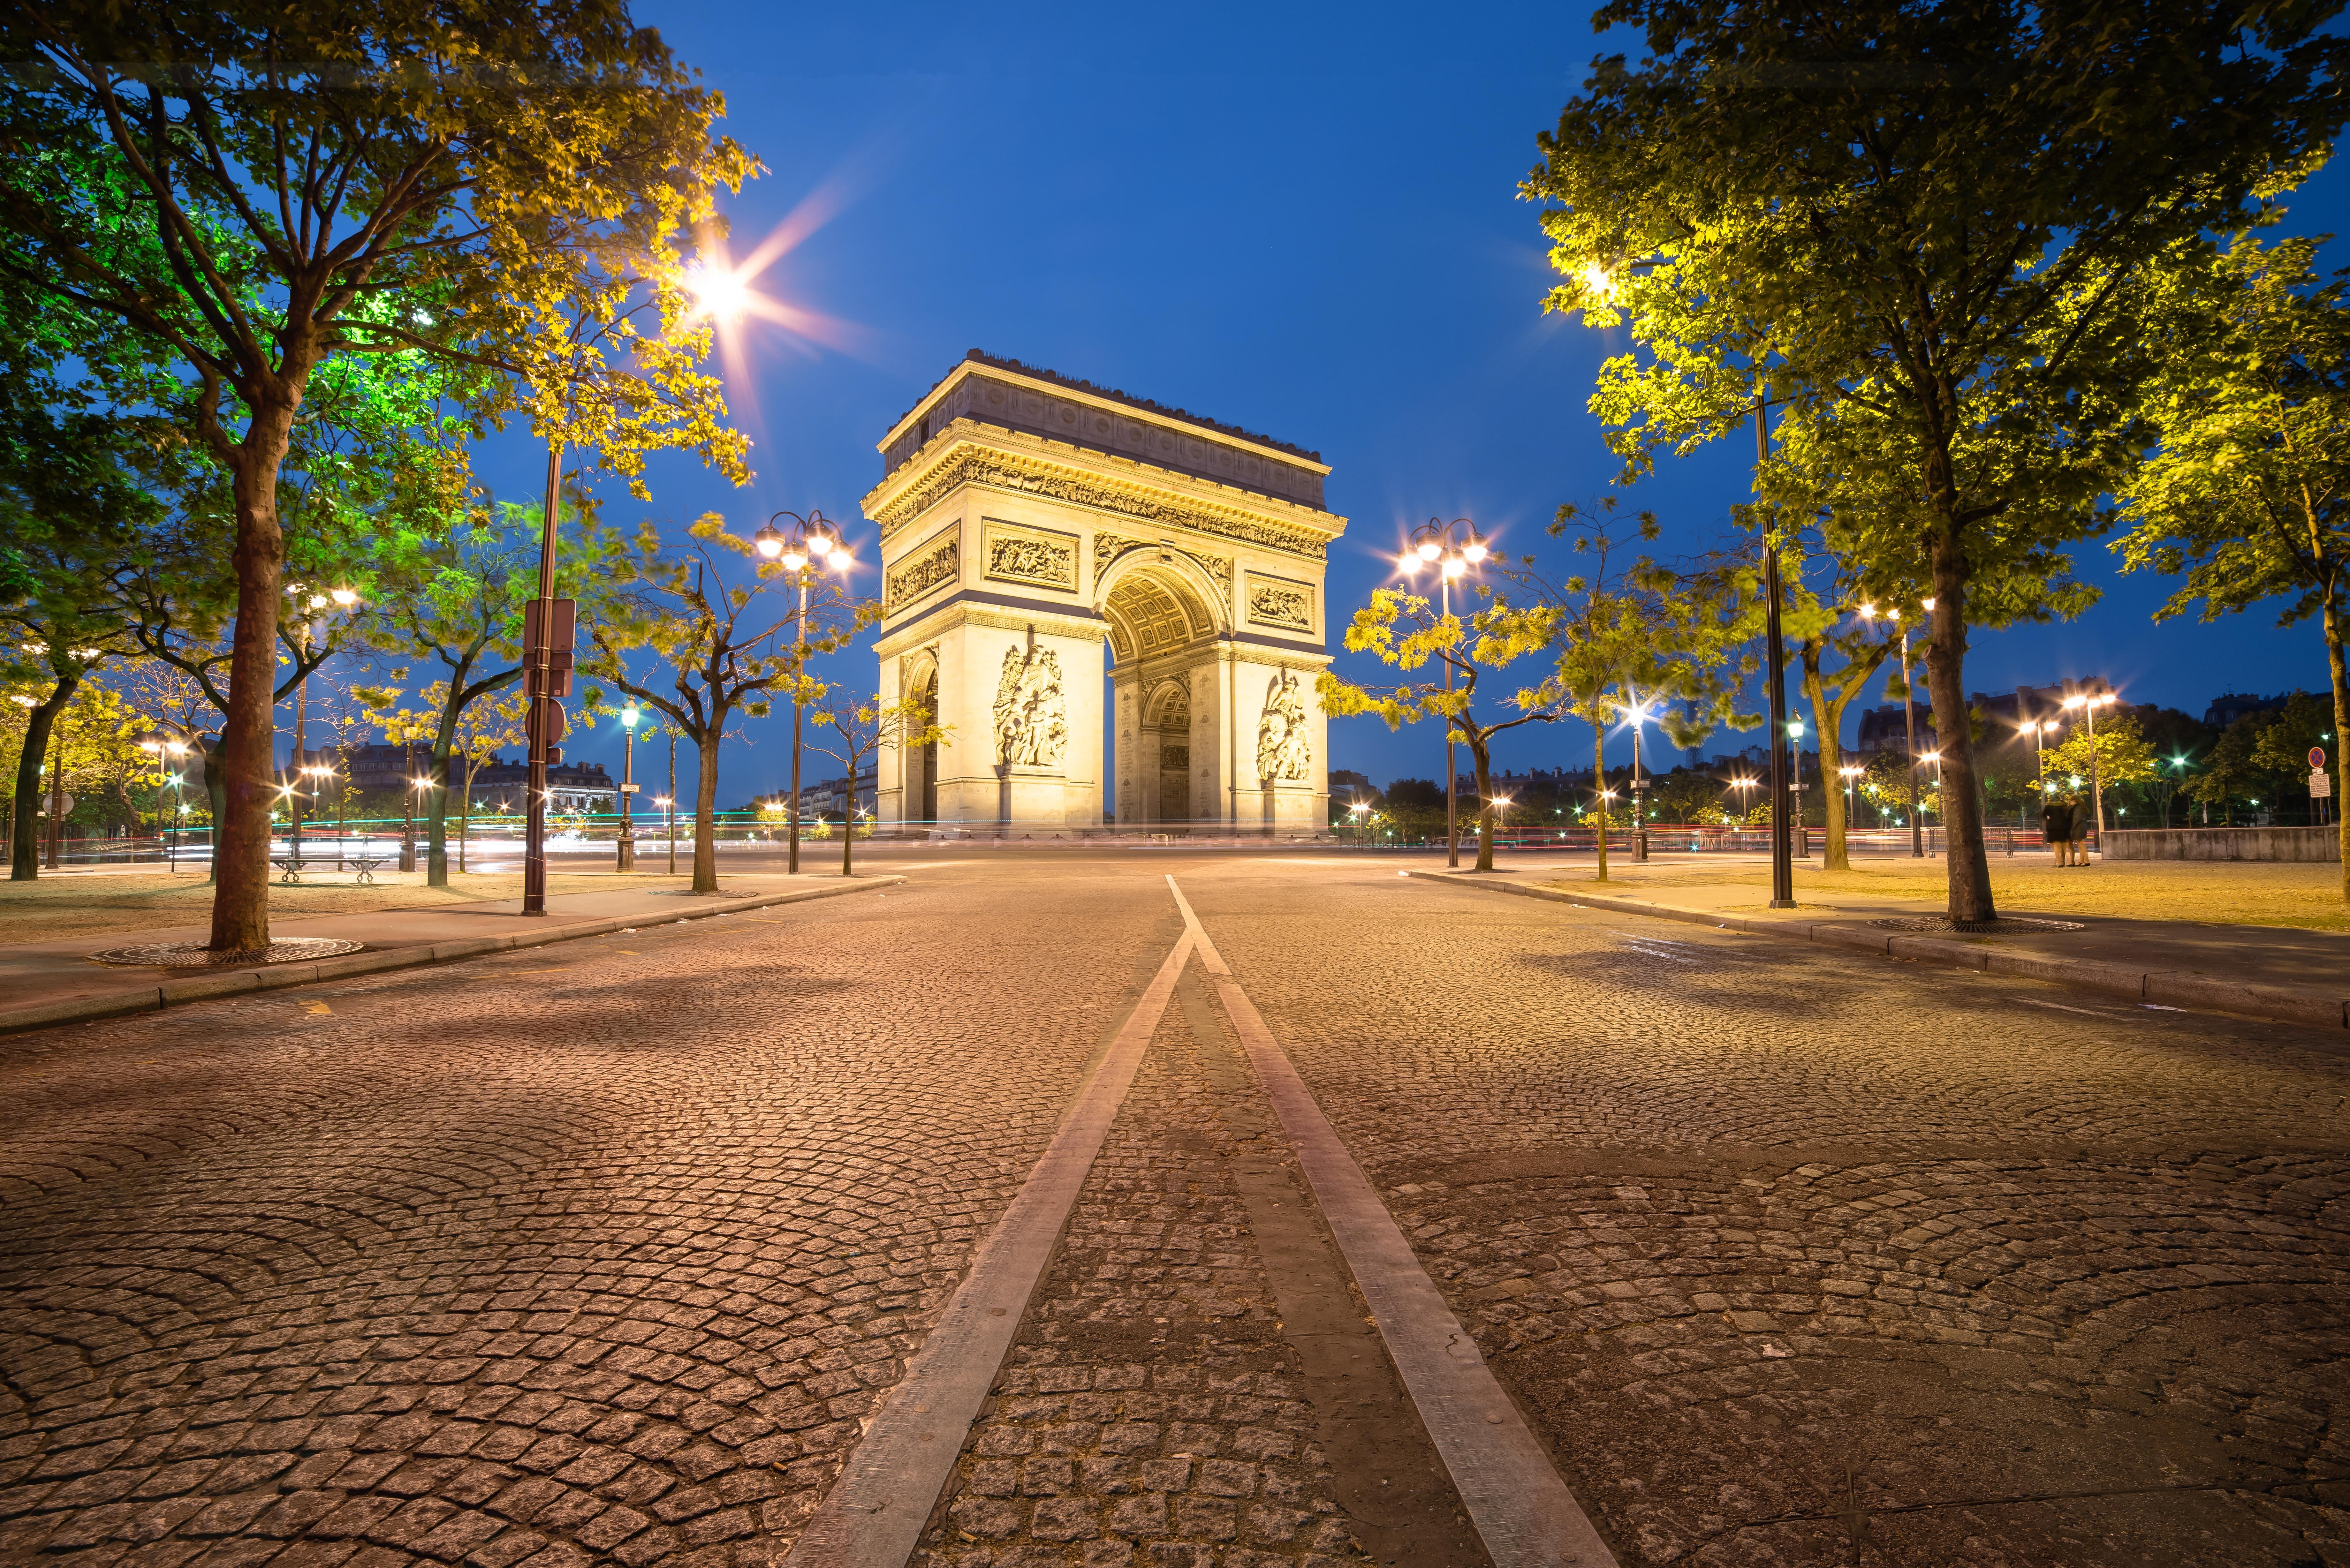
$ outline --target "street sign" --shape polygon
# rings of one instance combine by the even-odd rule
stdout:
[[[2325,769],[2326,754],[2323,748],[2314,746],[2307,754],[2308,765],[2316,773],[2324,773]]]
[[[568,698],[572,693],[572,676],[576,641],[576,600],[562,597],[550,601],[554,608],[549,652],[549,696]],[[539,601],[535,599],[525,602],[525,656],[538,646]],[[562,732],[558,726],[556,737]]]
[[[642,786],[633,783],[625,783],[620,786],[621,792],[627,794],[640,793]]]
[[[2312,772],[2309,780],[2309,793],[2313,798],[2331,797],[2332,793],[2330,774],[2322,770]]]

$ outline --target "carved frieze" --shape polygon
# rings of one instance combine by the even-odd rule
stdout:
[[[989,578],[1074,592],[1077,585],[1077,541],[1070,536],[1046,531],[1007,526],[990,520],[984,524],[984,575]]]
[[[884,614],[893,613],[920,598],[941,585],[956,579],[960,572],[959,538],[951,532],[940,544],[890,567],[885,578]]]
[[[1052,464],[967,447],[873,514],[886,539],[957,486],[967,483],[983,484],[1012,492],[1041,495],[1147,521],[1174,525],[1315,560],[1326,558],[1326,538],[1320,534],[1244,516],[1178,504],[1118,488]]]
[[[1314,591],[1311,586],[1251,573],[1246,598],[1246,615],[1251,623],[1311,634],[1315,630]]]
[[[1058,659],[1054,650],[1016,643],[1006,649],[993,711],[999,763],[1011,766],[1055,767],[1061,765],[1066,744],[1066,703]]]
[[[1300,683],[1293,673],[1283,670],[1271,678],[1258,731],[1256,756],[1258,777],[1264,783],[1305,781],[1311,775],[1311,759],[1306,716]]]

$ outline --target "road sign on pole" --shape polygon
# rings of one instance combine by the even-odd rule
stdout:
[[[2323,748],[2314,746],[2307,754],[2308,764],[2314,772],[2322,773],[2325,771],[2326,754]]]
[[[2330,774],[2321,769],[2312,773],[2309,777],[2309,793],[2313,798],[2331,797],[2332,793]]]

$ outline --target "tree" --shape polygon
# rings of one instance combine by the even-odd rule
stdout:
[[[760,559],[751,541],[728,533],[720,514],[706,514],[689,528],[685,551],[664,555],[657,531],[648,523],[630,547],[592,520],[583,529],[583,547],[608,562],[616,590],[611,614],[590,626],[591,650],[580,660],[581,672],[659,711],[697,749],[693,892],[717,891],[714,848],[719,747],[737,714],[764,717],[779,693],[812,705],[824,700],[827,689],[806,674],[805,659],[840,649],[880,615],[879,604],[854,600],[832,579],[814,578],[806,617],[794,606],[769,618],[762,602],[768,587],[786,575],[781,563]],[[648,650],[671,681],[666,690],[635,678],[628,656]],[[729,581],[738,561],[749,564],[748,581]],[[590,687],[587,700],[591,709],[604,701],[601,691]]]
[[[2342,276],[2321,286],[2314,275],[2315,241],[2295,237],[2265,248],[2246,233],[2222,251],[2181,246],[2172,265],[2149,277],[2163,376],[2151,406],[2161,445],[2122,493],[2123,514],[2135,526],[2114,545],[2127,569],[2184,574],[2184,583],[2157,612],[2158,619],[2181,615],[2199,599],[2204,621],[2281,599],[2280,626],[2314,618],[2325,644],[2332,691],[2331,733],[2350,732],[2350,667],[2344,649],[2350,634],[2350,307]],[[2350,901],[2350,856],[2344,857],[2342,893]],[[2342,845],[2350,850],[2350,817],[2345,817]]]
[[[2085,724],[2074,729],[2061,744],[2042,750],[2039,768],[2043,784],[2058,777],[2092,779],[2103,789],[2150,783],[2157,777],[2156,759],[2135,715],[2126,711],[2116,712],[2098,727],[2093,740]]]
[[[116,607],[112,576],[123,561],[140,557],[163,509],[149,487],[161,470],[143,424],[99,412],[24,407],[24,388],[0,391],[0,537],[7,541],[5,563],[0,563],[0,625],[10,635],[0,657],[0,680],[34,698],[26,713],[26,732],[14,777],[11,879],[37,877],[36,834],[41,759],[47,756],[50,732],[94,672],[138,649]],[[0,380],[10,380],[30,356],[0,343]]]
[[[1896,641],[1877,630],[1872,615],[1849,616],[1848,607],[1875,609],[1875,597],[1867,593],[1868,574],[1857,560],[1832,551],[1801,563],[1782,579],[1792,589],[1783,617],[1784,632],[1796,645],[1802,687],[1811,705],[1818,736],[1819,776],[1825,825],[1823,868],[1831,871],[1849,870],[1840,727],[1847,707],[1895,649]],[[1805,569],[1816,564],[1825,572],[1825,594],[1812,592],[1804,584]]]
[[[1469,746],[1479,800],[1477,871],[1492,870],[1493,815],[1491,750],[1494,737],[1523,724],[1555,720],[1552,700],[1539,689],[1523,689],[1507,700],[1517,711],[1515,716],[1481,722],[1472,709],[1481,671],[1500,669],[1548,645],[1555,617],[1545,610],[1523,611],[1492,598],[1467,617],[1439,613],[1426,598],[1397,588],[1374,589],[1371,604],[1357,612],[1344,638],[1348,650],[1373,653],[1389,668],[1413,672],[1434,661],[1451,670],[1452,688],[1435,680],[1366,688],[1325,670],[1316,684],[1325,712],[1336,716],[1373,711],[1394,730],[1430,716],[1441,720],[1449,737]]]
[[[837,708],[810,714],[810,722],[832,732],[837,743],[815,748],[844,764],[850,797],[844,820],[842,840],[842,876],[852,875],[852,849],[856,836],[856,783],[864,761],[881,750],[936,745],[947,740],[953,727],[938,725],[920,698],[887,702],[878,693],[854,709]]]
[[[1858,553],[1891,576],[1924,572],[1936,606],[1926,656],[1948,780],[1950,915],[1966,924],[1995,919],[1965,714],[1965,631],[1981,617],[1975,587],[2033,575],[2033,559],[2099,528],[2098,497],[2125,475],[2138,449],[2134,399],[2146,373],[2129,309],[2132,280],[2183,239],[2235,227],[2320,153],[2343,119],[2350,42],[2332,33],[2327,8],[2222,11],[2181,0],[1989,0],[1791,8],[1749,0],[1611,0],[1595,24],[1640,29],[1647,54],[1603,57],[1565,110],[1523,192],[1542,202],[1561,283],[1547,302],[1602,327],[1628,323],[1639,352],[1610,362],[1594,402],[1631,469],[1743,427],[1765,400],[1783,405],[1833,462],[1761,474],[1763,498],[1808,509],[1818,498],[1805,476],[1834,473]]]
[[[1508,571],[1545,609],[1556,661],[1544,690],[1555,707],[1584,718],[1594,728],[1594,811],[1599,822],[1596,879],[1609,880],[1607,826],[1614,824],[1605,752],[1607,731],[1631,714],[1656,718],[1676,746],[1697,746],[1720,722],[1752,723],[1734,712],[1735,680],[1752,672],[1752,661],[1734,655],[1752,632],[1751,576],[1733,563],[1708,562],[1692,571],[1678,571],[1640,556],[1626,569],[1609,564],[1634,539],[1653,543],[1661,530],[1652,513],[1639,513],[1629,536],[1616,531],[1618,505],[1612,495],[1590,509],[1562,504],[1548,530],[1555,538],[1580,526],[1572,548],[1582,568],[1554,583],[1536,571],[1533,556],[1523,557]]]
[[[692,371],[708,333],[691,325],[678,239],[711,215],[713,192],[754,172],[752,160],[708,129],[723,109],[615,0],[448,8],[417,0],[321,9],[163,0],[147,5],[16,8],[0,26],[7,59],[31,63],[0,78],[0,213],[10,234],[0,265],[22,287],[114,317],[184,379],[167,410],[230,478],[237,594],[222,743],[229,794],[217,844],[211,948],[226,953],[267,947],[268,767],[283,539],[277,511],[280,473],[306,394],[333,366],[403,356],[497,371],[480,413],[494,418],[503,386],[523,384],[540,434],[587,439],[620,472],[649,445],[698,446],[740,477],[743,442],[719,427],[716,385]],[[581,398],[581,323],[602,328],[591,376],[607,389]],[[661,329],[641,335],[627,325],[650,298]]]
[[[394,743],[419,743],[428,785],[421,794],[427,826],[427,885],[447,886],[447,820],[452,759],[464,754],[458,737],[471,705],[521,685],[527,674],[523,646],[525,605],[538,596],[536,552],[543,509],[509,506],[504,527],[478,514],[443,532],[429,529],[396,529],[386,542],[385,575],[396,587],[382,608],[384,650],[392,656],[436,664],[444,674],[425,689],[437,696],[421,710],[396,709],[399,691],[387,686],[368,690],[374,718]],[[556,596],[572,597],[582,623],[604,618],[604,582],[590,541],[558,534]]]

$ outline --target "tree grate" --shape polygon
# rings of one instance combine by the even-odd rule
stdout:
[[[2083,923],[2054,919],[2004,916],[1985,921],[1961,921],[1944,917],[1903,917],[1877,919],[1867,922],[1873,927],[1899,932],[1975,935],[2022,934],[2077,931],[2086,929]]]
[[[111,965],[208,968],[220,966],[309,961],[362,950],[364,944],[355,940],[295,938],[273,940],[266,950],[213,952],[201,943],[161,944],[107,950],[88,955],[89,961]]]

